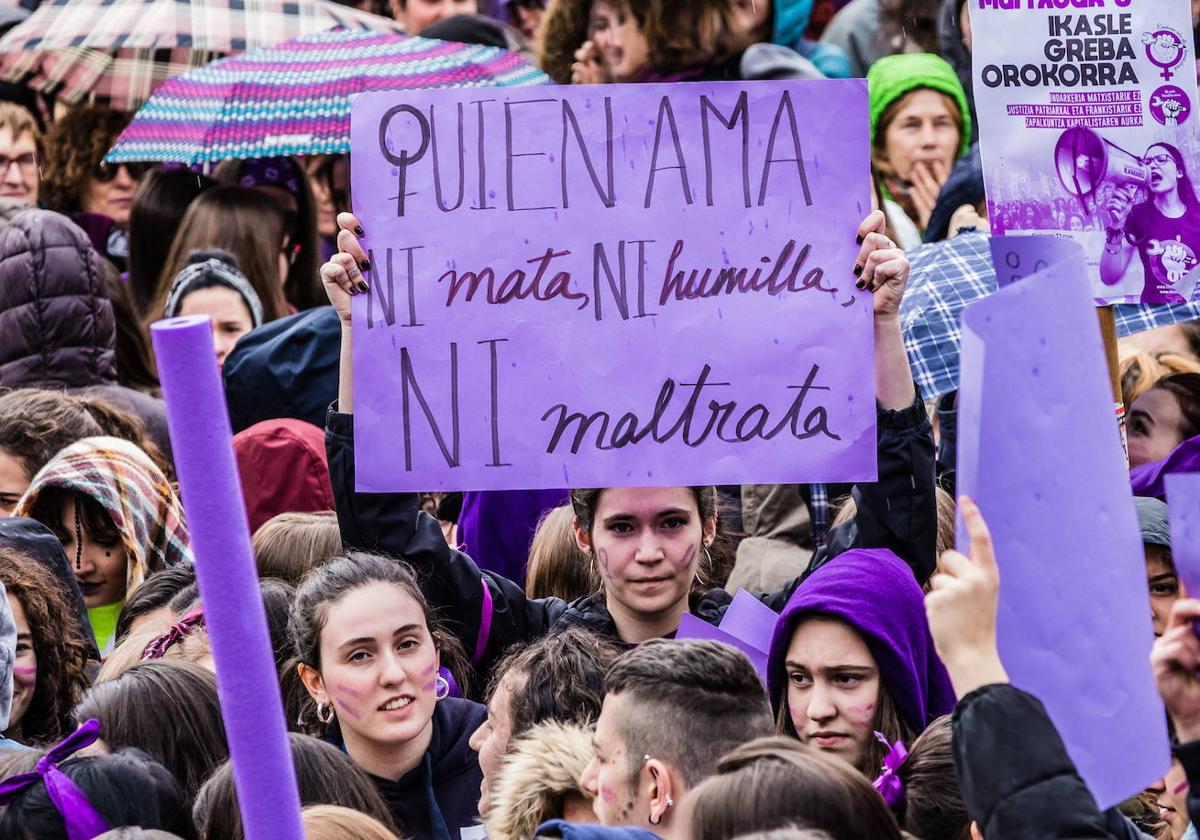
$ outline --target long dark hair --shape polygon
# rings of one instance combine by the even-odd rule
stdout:
[[[1157,142],[1148,147],[1147,152],[1156,147],[1165,149],[1172,158],[1176,166],[1179,176],[1177,187],[1181,200],[1188,209],[1194,211],[1200,211],[1200,200],[1190,179],[1184,157],[1181,152],[1176,146],[1163,142]]]
[[[287,666],[287,670],[296,671],[301,663],[320,672],[320,637],[332,607],[352,591],[376,583],[387,583],[402,589],[416,601],[422,612],[443,666],[450,670],[465,694],[469,690],[466,681],[468,670],[466,657],[461,642],[439,623],[420,588],[415,572],[408,564],[384,556],[363,552],[347,552],[314,569],[298,589],[292,605],[288,626],[295,657]],[[307,697],[303,717],[307,721],[314,721],[315,702]],[[319,727],[308,734],[321,735]]]
[[[152,170],[143,178],[135,195],[130,214],[129,232],[128,281],[129,294],[139,320],[151,314],[150,308],[157,295],[159,275],[183,218],[192,201],[217,183],[212,178],[182,168]]]
[[[284,289],[287,301],[300,311],[328,304],[318,269],[322,262],[317,229],[316,204],[307,170],[295,157],[287,157],[298,188],[295,194],[298,209],[295,218],[285,218],[291,246],[298,246],[298,250],[291,262]],[[214,177],[220,182],[239,184],[245,160],[231,160],[221,163],[214,171]]]
[[[337,747],[306,735],[293,733],[288,738],[302,806],[325,804],[342,806],[367,814],[392,829],[393,823],[391,812],[367,774]],[[227,762],[218,768],[204,784],[196,798],[193,814],[200,836],[206,840],[242,840],[244,833],[231,765]]]
[[[110,748],[133,747],[143,750],[167,767],[183,787],[190,801],[215,768],[230,757],[214,674],[201,666],[178,660],[161,660],[140,663],[112,680],[96,684],[78,705],[75,716],[79,722],[95,717],[101,721],[103,737]]]
[[[9,595],[20,603],[29,624],[38,667],[34,694],[31,704],[19,723],[22,741],[33,744],[48,744],[58,741],[73,729],[72,711],[80,696],[88,687],[86,668],[88,649],[80,622],[63,589],[50,571],[35,559],[15,548],[0,546],[0,579]]]
[[[135,826],[145,829],[160,829],[186,840],[194,840],[196,835],[184,793],[169,771],[138,749],[120,749],[106,755],[73,756],[58,766],[59,770],[71,780],[110,826]],[[51,801],[44,783],[36,783],[24,790],[0,815],[0,837],[30,837],[48,840],[67,837],[64,820],[56,805]]]

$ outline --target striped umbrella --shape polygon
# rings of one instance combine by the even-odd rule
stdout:
[[[226,55],[276,43],[299,35],[338,27],[400,33],[397,22],[325,0],[43,0],[37,11],[0,38],[0,80],[22,83],[44,93],[54,93],[68,105],[88,100],[122,110],[135,110],[168,78]]]
[[[349,152],[351,95],[367,91],[451,87],[500,87],[545,84],[548,78],[517,55],[498,48],[395,35],[337,30],[304,36],[276,46],[221,60],[172,79],[162,86],[138,112],[105,159],[112,163],[140,161],[177,161],[185,164],[295,154]]]

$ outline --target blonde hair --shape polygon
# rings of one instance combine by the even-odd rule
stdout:
[[[114,680],[140,663],[147,647],[169,629],[169,625],[161,629],[155,628],[127,636],[104,661],[96,677],[96,683]],[[182,660],[202,666],[212,670],[212,648],[206,629],[202,627],[192,627],[181,641],[170,646],[163,655],[163,660]]]
[[[1165,376],[1182,373],[1200,373],[1200,361],[1189,355],[1170,352],[1164,352],[1153,354],[1142,351],[1136,351],[1122,358],[1120,365],[1120,379],[1123,403],[1127,414],[1131,411],[1132,403]]]
[[[545,513],[538,525],[531,544],[526,573],[526,597],[532,599],[557,597],[569,602],[600,590],[600,579],[591,558],[580,549],[576,541],[573,526],[575,515],[572,505],[568,502]]]
[[[313,513],[286,512],[276,515],[262,525],[252,536],[252,545],[259,578],[273,577],[298,585],[310,571],[341,553],[343,549],[340,531],[335,512],[328,511]]]
[[[42,148],[42,136],[33,116],[26,108],[11,102],[0,102],[0,128],[8,128],[14,141],[26,134],[31,135],[39,152]]]
[[[302,818],[307,840],[400,840],[395,834],[376,819],[356,810],[336,805],[313,805],[303,809]]]

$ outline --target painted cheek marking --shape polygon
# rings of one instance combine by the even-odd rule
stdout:
[[[435,693],[437,685],[435,681],[424,684],[423,691],[426,693]]]
[[[37,672],[37,668],[21,668],[13,667],[13,674],[22,677],[28,677],[35,676]]]
[[[341,711],[353,719],[357,720],[361,718],[361,714],[355,707],[348,703],[343,699],[339,698],[335,698],[335,701]]]
[[[344,684],[337,684],[337,691],[340,693],[355,699],[362,699],[362,693]]]
[[[691,544],[687,549],[678,565],[678,569],[682,571],[689,568],[696,554],[696,546]]]
[[[437,665],[431,665],[422,671],[422,676],[428,676],[434,674],[437,669]]]
[[[611,581],[613,577],[609,569],[609,559],[606,549],[600,549],[598,552],[598,558],[601,566],[604,572],[604,576]]]
[[[871,722],[874,718],[875,704],[871,703],[861,707],[849,707],[847,710],[847,716],[851,718],[856,724],[866,724]]]
[[[612,803],[616,801],[617,797],[615,793],[611,788],[605,786],[600,788],[601,797],[607,802]]]

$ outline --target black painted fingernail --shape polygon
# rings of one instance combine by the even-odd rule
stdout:
[[[355,236],[361,237],[365,235],[365,231],[363,229],[360,225],[356,225],[354,229]]]
[[[858,235],[857,237],[856,235],[856,240],[857,244],[862,245],[864,241],[864,237],[862,235]]]
[[[359,291],[366,293],[370,289],[365,282],[359,280],[358,287]]]
[[[855,266],[853,273],[856,276],[860,276],[864,268],[860,266]]]
[[[367,271],[371,270],[371,264],[369,260],[365,259],[359,263],[359,266],[362,271]]]
[[[860,280],[856,282],[856,288],[860,289],[860,290],[865,288],[866,284],[864,280]]]

